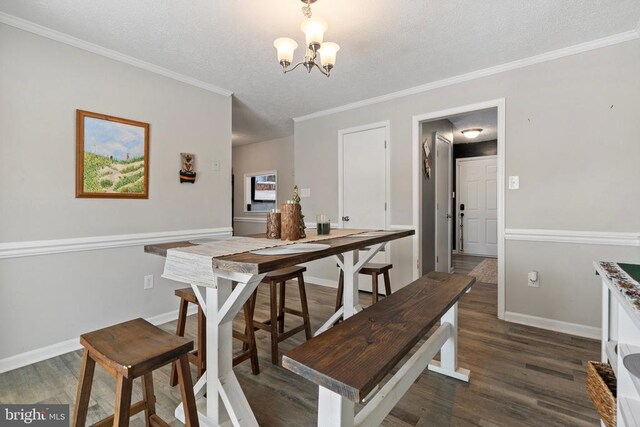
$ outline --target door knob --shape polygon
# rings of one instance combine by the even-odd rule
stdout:
[[[344,222],[348,222],[350,219],[350,217],[348,216],[343,216],[342,219]]]
[[[451,214],[447,214],[446,217],[447,219],[451,219],[452,217],[452,215]]]

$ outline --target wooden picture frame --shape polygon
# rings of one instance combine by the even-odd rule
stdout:
[[[150,124],[76,109],[76,198],[121,198],[148,199],[149,175],[149,125]]]

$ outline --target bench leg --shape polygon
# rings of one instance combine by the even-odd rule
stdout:
[[[451,324],[452,328],[451,336],[442,347],[440,352],[441,358],[440,362],[434,360],[429,365],[429,370],[435,372],[467,382],[469,381],[470,371],[466,369],[459,368],[457,364],[457,312],[458,304],[457,302],[441,317],[441,324],[447,323]]]
[[[353,427],[355,418],[355,407],[353,402],[334,392],[319,385],[318,418],[318,427]]]

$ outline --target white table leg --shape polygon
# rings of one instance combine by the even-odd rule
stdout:
[[[341,317],[345,319],[353,315],[362,310],[362,306],[358,303],[359,297],[358,291],[359,287],[358,277],[359,272],[363,266],[373,258],[387,243],[379,243],[381,244],[372,245],[362,258],[360,258],[359,250],[350,251],[343,254],[335,255],[334,258],[338,265],[343,271],[344,276],[343,291],[343,307],[337,312],[317,330],[314,336],[316,336],[327,330],[334,325],[337,320]]]
[[[441,325],[447,323],[451,324],[451,335],[442,347],[440,352],[441,358],[440,362],[434,360],[428,365],[429,370],[454,378],[467,382],[469,381],[470,371],[466,369],[457,367],[457,340],[458,336],[457,332],[457,312],[458,304],[457,302],[441,317]]]
[[[355,416],[355,406],[353,402],[334,392],[319,385],[318,416],[318,427],[353,427]]]
[[[344,278],[343,303],[343,318],[346,319],[357,313],[357,308],[359,296],[359,269],[356,269],[359,257],[359,251],[355,250],[343,254]]]
[[[199,302],[205,310],[207,330],[207,370],[194,386],[194,392],[199,396],[203,395],[206,385],[206,414],[199,413],[200,424],[208,426],[259,426],[233,371],[232,323],[235,316],[254,291],[265,274],[256,275],[226,272],[214,270],[215,287],[206,286],[206,301],[198,288],[199,284],[192,284]],[[175,411],[176,418],[184,422],[184,409],[181,403]],[[232,281],[239,282],[232,291]]]
[[[230,280],[217,277],[217,289],[209,287],[206,292],[207,306],[206,319],[207,327],[206,331],[207,345],[207,368],[206,372],[207,378],[207,416],[215,426],[229,421],[229,417],[220,395],[220,385],[219,378],[232,371],[232,325],[230,321],[220,325],[217,321],[217,314],[232,293],[232,284]]]

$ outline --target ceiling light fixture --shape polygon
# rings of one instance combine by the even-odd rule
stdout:
[[[290,69],[289,68],[293,60],[293,55],[295,50],[298,46],[297,42],[292,39],[284,37],[274,40],[274,47],[276,48],[278,61],[282,65],[284,73],[292,71],[302,64],[310,72],[315,66],[319,69],[321,73],[328,77],[332,68],[334,67],[337,53],[340,48],[338,44],[330,42],[323,42],[324,33],[328,27],[326,21],[321,18],[312,17],[311,4],[318,0],[300,0],[306,5],[302,7],[302,12],[306,19],[301,23],[301,30],[305,33],[306,52],[303,60]],[[320,54],[320,66],[316,61],[318,54]]]
[[[479,134],[484,130],[480,128],[474,128],[470,129],[462,130],[461,133],[466,137],[470,139],[473,139],[479,136]]]

